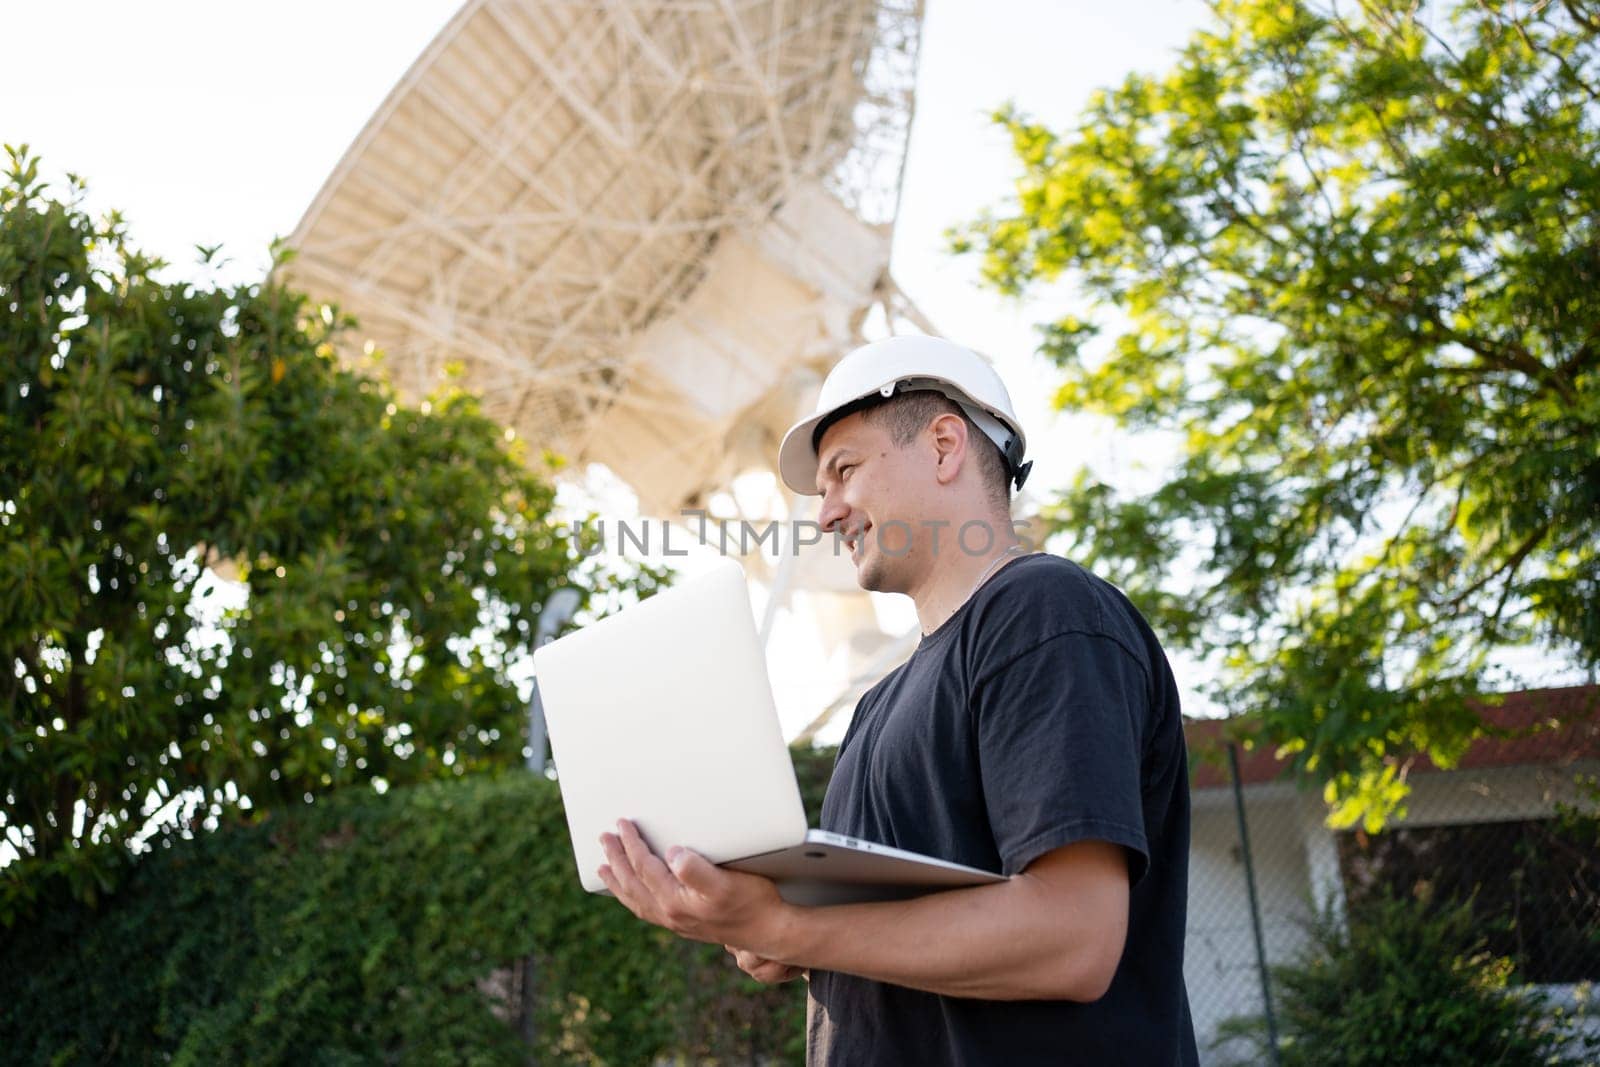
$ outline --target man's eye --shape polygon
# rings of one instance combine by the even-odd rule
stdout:
[[[855,469],[856,464],[849,464],[847,465],[843,465],[839,468],[840,480],[847,480],[849,473]]]

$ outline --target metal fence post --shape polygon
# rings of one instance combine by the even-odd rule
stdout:
[[[1277,1030],[1270,992],[1269,976],[1244,802],[1236,743],[1229,742],[1227,747],[1234,802],[1245,872],[1255,948],[1272,1063],[1277,1067],[1281,1067]]]
[[[537,1062],[532,1056],[538,1038],[535,1017],[539,999],[536,948],[519,962],[519,1033],[528,1051],[529,1063]],[[576,611],[582,600],[582,595],[576,588],[564,587],[552,592],[542,605],[533,644],[536,649],[549,642]],[[543,776],[547,768],[547,732],[542,697],[535,677],[528,709],[528,752],[526,764],[529,771]]]
[[[551,593],[542,606],[533,644],[536,649],[551,641],[562,626],[572,617],[581,602],[581,593],[574,588],[564,587]],[[546,749],[547,733],[542,699],[536,677],[533,682],[528,711],[528,752],[526,763],[530,771],[543,774],[547,767]]]

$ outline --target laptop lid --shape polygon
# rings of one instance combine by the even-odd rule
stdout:
[[[805,840],[807,820],[773,700],[742,567],[722,558],[706,572],[534,651],[534,663],[581,882],[591,892],[607,891],[595,872],[605,861],[598,835],[614,831],[618,818],[635,819],[645,840],[660,854],[673,844],[691,848],[717,863],[787,847]]]

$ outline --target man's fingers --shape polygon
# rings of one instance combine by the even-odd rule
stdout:
[[[682,884],[695,891],[704,894],[715,888],[720,878],[726,874],[692,849],[675,849],[671,863],[671,871]]]
[[[762,957],[754,953],[729,946],[725,946],[734,957],[740,969],[757,981],[767,984],[775,984],[788,981],[800,975],[801,969]]]
[[[639,913],[638,905],[647,895],[621,842],[614,834],[601,834],[600,841],[611,870],[611,875],[616,884],[608,886],[635,914]]]
[[[619,819],[616,833],[601,833],[600,841],[609,871],[600,876],[608,889],[637,917],[690,939],[722,943],[731,931],[743,929],[766,908],[782,903],[770,881],[759,876],[721,870],[695,852],[677,847],[669,850],[670,861],[656,855],[631,821]],[[763,980],[788,980],[774,972],[764,972]]]
[[[749,972],[754,979],[765,984],[778,984],[792,980],[798,975],[798,969],[784,964],[769,961]]]
[[[602,865],[597,872],[603,883],[616,899],[637,916],[638,912],[635,906],[620,885],[613,870],[610,865]]]
[[[653,852],[630,820],[618,820],[618,838],[636,874],[658,900],[664,903],[672,899],[680,889],[669,867]]]

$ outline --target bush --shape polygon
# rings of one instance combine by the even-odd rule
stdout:
[[[139,860],[125,888],[96,907],[58,901],[29,925],[0,933],[0,1045],[10,1063],[319,1064],[427,1062],[498,1064],[537,1062],[642,1063],[677,1055],[693,1060],[799,1059],[804,1047],[804,983],[762,988],[739,972],[721,947],[688,943],[639,922],[613,901],[585,893],[578,884],[557,784],[529,774],[510,773],[394,789],[381,796],[350,791],[310,807],[161,849]],[[829,752],[795,754],[813,812],[831,760]],[[525,1008],[509,980],[522,960],[533,960],[538,997]],[[532,1049],[518,1031],[531,1023]]]
[[[1346,920],[1325,912],[1310,925],[1311,942],[1296,963],[1272,969],[1280,1061],[1286,1067],[1354,1067],[1379,1064],[1482,1065],[1580,1064],[1594,1062],[1581,1053],[1599,1048],[1532,987],[1514,985],[1512,961],[1487,953],[1467,902],[1438,907],[1425,899],[1379,897],[1352,905]],[[1255,1047],[1250,1062],[1270,1062],[1264,1018],[1224,1022],[1214,1049],[1242,1037]]]

